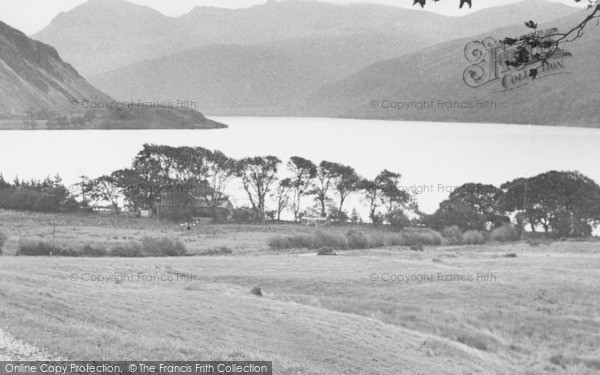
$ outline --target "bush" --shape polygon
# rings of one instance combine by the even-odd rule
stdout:
[[[50,256],[77,257],[103,257],[107,256],[122,257],[147,257],[170,256],[184,256],[188,255],[184,245],[178,240],[171,240],[167,238],[155,238],[145,237],[141,243],[131,241],[128,243],[117,245],[107,250],[93,246],[88,244],[79,249],[58,246],[44,241],[21,241],[16,255],[29,256]]]
[[[334,250],[328,247],[323,247],[318,251],[317,255],[320,256],[333,256],[337,255],[334,251]]]
[[[342,236],[337,234],[320,231],[318,231],[314,234],[312,248],[317,248],[328,247],[340,249],[347,249],[349,246],[348,240]]]
[[[108,255],[108,251],[104,249],[95,247],[89,244],[88,244],[83,247],[81,252],[81,256],[86,257],[103,257]]]
[[[463,244],[472,245],[477,245],[484,244],[485,242],[485,237],[481,232],[472,230],[469,230],[462,235],[462,242]]]
[[[441,243],[442,236],[437,232],[433,230],[424,228],[423,229],[417,228],[407,229],[402,232],[403,237],[405,240],[404,246],[423,245],[439,246]]]
[[[454,225],[454,226],[445,227],[442,231],[441,233],[444,238],[448,240],[451,245],[458,245],[463,243],[463,238],[462,232],[458,226]]]
[[[255,287],[251,290],[251,294],[258,296],[261,296],[262,298],[262,291],[260,287]]]
[[[128,258],[133,257],[141,257],[146,256],[142,248],[141,244],[131,241],[130,243],[118,245],[111,248],[109,254],[114,257],[124,257]]]
[[[411,223],[410,220],[402,210],[394,210],[394,211],[388,214],[387,216],[387,220],[391,227],[397,230],[400,230],[410,226]]]
[[[183,256],[187,255],[187,251],[184,244],[178,240],[172,240],[166,237],[160,238],[145,237],[140,241],[142,242],[143,252],[148,256],[158,257],[163,256]]]
[[[490,236],[492,240],[500,242],[510,242],[519,240],[519,234],[517,229],[512,225],[508,224],[497,228],[492,231]]]
[[[8,237],[2,232],[0,232],[0,255],[4,254],[3,253],[3,246],[8,239]]]
[[[24,241],[20,241],[18,249],[16,255],[23,256],[41,256],[60,255],[65,252],[62,248],[50,243],[42,241],[22,240]]]
[[[235,208],[232,212],[232,220],[237,223],[255,223],[263,221],[264,219],[259,211],[254,209],[250,207],[241,207]]]
[[[228,255],[233,253],[233,251],[227,247],[223,246],[216,248],[212,248],[206,251],[200,253],[197,255],[203,256],[224,255]]]
[[[351,249],[365,249],[369,248],[370,242],[369,244],[369,239],[364,233],[352,230],[346,234],[346,238],[348,243],[348,247]]]
[[[273,249],[293,249],[297,248],[318,249],[325,247],[329,247],[339,249],[348,249],[348,242],[345,237],[335,234],[319,231],[311,235],[305,234],[299,234],[288,236],[278,236],[270,238],[268,242],[269,246]]]
[[[439,233],[429,229],[418,229],[412,228],[393,235],[386,235],[379,233],[375,233],[370,235],[354,230],[349,231],[345,236],[319,231],[314,234],[299,234],[287,236],[280,235],[270,238],[268,242],[269,247],[273,249],[291,249],[296,248],[319,249],[323,247],[328,247],[334,249],[359,249],[376,248],[386,246],[404,246],[427,245],[436,246],[441,244],[441,236]]]

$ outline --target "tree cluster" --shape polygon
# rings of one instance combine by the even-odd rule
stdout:
[[[577,172],[565,172],[552,171],[528,178],[520,178],[504,183],[498,188],[492,185],[474,184],[463,185],[450,194],[449,198],[441,203],[439,208],[435,213],[424,218],[424,223],[433,228],[440,230],[446,227],[456,226],[463,230],[485,230],[487,224],[497,228],[514,220],[521,230],[527,225],[532,232],[540,229],[547,233],[560,237],[573,237],[588,236],[592,233],[593,227],[600,223],[600,187],[592,180]]]

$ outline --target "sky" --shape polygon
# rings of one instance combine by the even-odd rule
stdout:
[[[0,0],[0,20],[30,35],[35,33],[49,24],[53,18],[61,12],[65,12],[88,1],[86,0]],[[266,2],[266,0],[127,0],[133,3],[149,6],[168,16],[177,17],[187,13],[196,6],[210,6],[234,8],[248,7]],[[454,16],[458,16],[487,7],[510,4],[522,0],[474,0],[473,10],[458,10],[459,0],[441,0],[436,3],[430,0],[426,9],[433,12]],[[375,3],[417,9],[421,7],[412,5],[414,0],[323,0],[332,3],[342,4],[359,3]],[[574,5],[574,0],[548,0],[551,1]]]

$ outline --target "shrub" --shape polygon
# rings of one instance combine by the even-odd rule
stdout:
[[[216,248],[212,248],[206,251],[199,253],[198,255],[202,256],[223,255],[233,254],[233,251],[227,247],[223,246]]]
[[[232,212],[232,220],[237,223],[255,223],[260,222],[264,219],[259,211],[250,207],[241,207],[235,208]]]
[[[437,246],[441,244],[442,236],[437,232],[433,230],[429,229],[414,228],[412,229],[407,229],[402,232],[403,237],[405,240],[404,246],[421,245],[426,245]]]
[[[41,241],[22,240],[24,241],[20,241],[18,249],[16,255],[23,256],[40,256],[61,255],[61,251],[64,253],[63,249],[53,244],[47,242]]]
[[[419,244],[420,245],[414,245],[410,246],[410,249],[414,251],[424,251],[423,245]]]
[[[319,231],[311,235],[305,234],[299,234],[288,236],[278,236],[270,238],[268,242],[269,246],[274,249],[292,249],[297,248],[318,249],[324,247],[329,247],[339,249],[348,249],[348,242],[346,238],[340,235]]]
[[[515,241],[519,240],[519,235],[518,231],[513,225],[508,224],[497,228],[492,231],[490,236],[492,240],[500,242],[508,242]]]
[[[345,249],[349,247],[349,241],[341,235],[321,231],[317,231],[314,235],[313,241],[312,248],[316,248],[329,247],[340,249]]]
[[[187,251],[184,244],[178,240],[173,240],[166,237],[160,238],[145,237],[140,241],[142,242],[143,252],[147,254],[147,256],[153,256],[157,257],[162,256],[183,256],[187,255]]]
[[[453,226],[445,227],[442,231],[441,233],[444,238],[448,240],[451,245],[458,245],[462,243],[463,242],[462,233],[459,227],[455,225]]]
[[[462,242],[463,244],[474,245],[484,244],[485,243],[485,239],[484,235],[480,232],[479,231],[469,230],[462,235]]]
[[[255,287],[251,290],[251,294],[258,296],[261,296],[262,298],[262,291],[260,287]]]
[[[108,251],[104,249],[95,247],[89,244],[88,244],[83,247],[81,252],[81,256],[88,257],[103,257],[108,255]]]
[[[348,247],[351,249],[364,249],[369,248],[369,238],[363,233],[355,230],[351,230],[346,234],[346,238],[348,242]]]
[[[375,233],[375,234],[369,236],[369,244],[371,248],[378,248],[386,246],[387,241],[385,236],[384,235],[379,233]]]
[[[0,232],[0,255],[4,254],[3,253],[3,246],[8,239],[8,237],[2,232]]]
[[[117,245],[111,248],[109,252],[110,256],[117,257],[141,257],[146,256],[143,251],[141,244],[131,241],[131,242],[124,244]]]
[[[387,237],[386,239],[387,245],[392,246],[405,246],[407,241],[406,241],[405,237],[401,234],[395,234],[397,235],[392,235]]]
[[[317,255],[320,256],[333,256],[337,255],[332,248],[327,247],[323,247],[318,251]]]
[[[387,220],[391,227],[392,227],[397,230],[399,230],[407,227],[410,226],[410,220],[402,210],[395,210],[393,211],[387,215]]]

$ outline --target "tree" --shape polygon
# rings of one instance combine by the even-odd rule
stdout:
[[[229,182],[235,174],[236,168],[236,161],[226,156],[225,154],[218,150],[212,151],[201,149],[201,154],[204,154],[204,159],[206,166],[205,184],[200,184],[200,191],[206,202],[213,212],[213,217],[216,218],[217,212],[216,210],[223,199],[227,197],[225,193]]]
[[[117,179],[112,175],[105,175],[86,182],[84,186],[84,190],[90,198],[91,200],[101,202],[106,202],[110,204],[116,216],[120,211],[119,201],[122,197],[122,192],[117,183]]]
[[[291,179],[292,185],[291,191],[292,195],[292,199],[291,206],[295,221],[298,221],[300,217],[301,207],[301,201],[303,196],[307,192],[311,185],[312,180],[316,177],[317,171],[316,165],[311,161],[298,156],[294,156],[288,161],[287,165],[292,175]]]
[[[423,219],[423,223],[428,226],[439,231],[446,227],[450,227],[455,226],[461,229],[463,232],[469,230],[484,230],[487,217],[477,212],[470,206],[456,199],[447,199],[441,203],[437,211],[432,215],[425,216]]]
[[[286,178],[281,180],[275,190],[271,196],[275,200],[276,206],[276,217],[277,221],[281,221],[281,214],[286,207],[288,206],[290,197],[290,193],[292,186],[292,181],[290,178]]]
[[[387,170],[384,170],[376,177],[375,182],[380,187],[380,193],[379,198],[382,206],[386,208],[386,213],[389,222],[389,216],[396,211],[402,211],[408,207],[409,203],[411,203],[411,196],[405,189],[400,188],[400,181],[401,175]]]
[[[553,233],[559,236],[586,236],[591,233],[592,227],[600,223],[600,187],[592,180],[577,172],[565,172],[551,171],[529,178],[521,178],[505,183],[501,187],[504,191],[502,205],[506,211],[521,214],[522,219],[526,221],[534,232],[537,226],[541,225],[546,233]]]
[[[369,209],[369,217],[374,225],[377,223],[377,211],[381,204],[380,196],[381,192],[381,188],[375,180],[364,179],[359,183],[360,188],[364,193],[364,198],[368,205]]]
[[[333,181],[336,175],[337,164],[323,160],[318,166],[316,175],[312,185],[312,189],[309,194],[315,194],[315,200],[319,205],[320,213],[321,217],[327,217],[327,206],[331,199],[328,195],[333,183]]]
[[[262,220],[264,220],[265,214],[265,200],[266,196],[278,179],[277,174],[279,165],[282,163],[279,158],[272,156],[260,157],[244,158],[237,162],[236,171],[236,175],[241,178],[243,187],[247,194],[254,210],[258,212]]]
[[[346,200],[350,194],[354,193],[359,190],[361,181],[362,179],[352,167],[339,164],[336,164],[335,175],[333,186],[336,193],[339,198],[339,203],[338,210],[343,213],[343,206]]]
[[[463,205],[468,207],[487,221],[493,223],[494,228],[510,222],[510,218],[506,216],[504,211],[500,204],[503,194],[502,190],[492,185],[487,185],[479,183],[466,183],[453,190],[449,196],[449,200]]]

